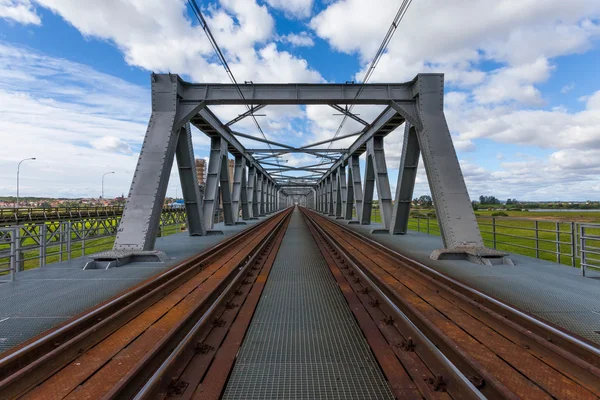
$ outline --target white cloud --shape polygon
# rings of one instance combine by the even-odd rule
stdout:
[[[546,81],[549,78],[550,72],[553,68],[545,58],[540,58],[531,63],[525,64],[514,67],[501,68],[494,71],[486,81],[486,82],[472,91],[477,102],[484,103],[499,103],[511,100],[516,100],[524,104],[536,105],[540,105],[544,104],[540,91],[533,84]]]
[[[103,136],[90,142],[93,147],[99,150],[103,151],[123,153],[127,154],[132,153],[131,147],[123,140],[113,136]]]
[[[52,10],[78,29],[83,35],[112,41],[123,53],[126,61],[131,65],[158,72],[170,72],[186,75],[195,81],[206,82],[214,81],[223,82],[228,81],[227,75],[214,56],[214,52],[203,31],[197,24],[193,24],[186,8],[186,2],[181,0],[175,1],[152,0],[120,1],[117,6],[110,2],[93,2],[84,4],[78,0],[36,0],[39,4]],[[212,5],[203,11],[209,26],[226,57],[230,66],[238,81],[263,81],[274,82],[297,81],[322,81],[320,74],[309,67],[306,61],[287,52],[280,52],[272,41],[276,39],[274,35],[274,21],[266,6],[257,4],[255,0],[219,0],[220,7]]]
[[[561,88],[560,93],[565,94],[566,94],[575,88],[575,84],[573,83],[566,85]]]
[[[445,72],[448,84],[465,88],[482,85],[481,96],[484,101],[518,100],[530,104],[541,104],[542,97],[534,85],[547,79],[550,68],[549,60],[557,56],[580,53],[590,48],[594,39],[600,36],[600,25],[596,19],[600,14],[600,3],[595,0],[576,0],[569,2],[555,2],[531,1],[516,3],[511,0],[485,0],[474,2],[440,2],[436,0],[422,0],[411,5],[373,75],[371,81],[408,81],[418,72]],[[399,4],[384,0],[348,0],[333,3],[311,20],[310,25],[318,36],[328,41],[334,49],[347,53],[358,53],[364,68],[355,75],[360,80],[392,21]],[[480,66],[483,61],[491,61],[500,65],[488,78]],[[502,78],[508,78],[511,93],[503,93],[499,84]],[[530,68],[536,71],[532,77],[527,74]]]
[[[0,18],[14,21],[23,24],[41,25],[41,19],[37,14],[30,0],[0,0]]]
[[[267,4],[274,8],[284,11],[287,15],[292,16],[298,18],[307,18],[311,16],[313,4],[313,0],[266,0]]]
[[[312,37],[307,32],[303,31],[298,34],[294,33],[290,33],[287,35],[277,37],[280,42],[289,44],[296,47],[310,47],[314,46],[314,41]]]

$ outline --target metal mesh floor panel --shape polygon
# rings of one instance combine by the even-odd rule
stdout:
[[[224,399],[389,399],[393,398],[379,367],[355,319],[308,230],[300,214],[296,209],[292,218],[238,357],[224,394]]]

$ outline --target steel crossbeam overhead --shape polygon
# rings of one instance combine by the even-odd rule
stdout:
[[[152,74],[152,113],[114,248],[118,251],[152,250],[158,227],[158,217],[164,201],[170,171],[176,154],[189,221],[190,234],[203,234],[213,226],[212,220],[217,206],[222,203],[226,224],[236,224],[240,212],[243,220],[272,213],[281,206],[280,190],[307,187],[314,192],[312,205],[323,213],[350,221],[355,210],[359,221],[369,224],[375,188],[382,213],[382,227],[389,233],[405,233],[419,153],[423,159],[439,221],[444,248],[431,255],[435,258],[465,255],[471,259],[501,258],[505,254],[484,247],[443,112],[443,74],[419,74],[411,82],[384,84],[200,84],[184,82],[175,74]],[[299,147],[230,130],[231,126],[268,105],[287,105],[315,104],[327,105],[365,126],[360,132],[340,136]],[[189,123],[211,138],[211,152],[204,201],[200,199],[192,171],[193,155]],[[385,137],[406,121],[407,127],[395,200],[391,194],[385,157]],[[305,153],[328,161],[306,166],[289,166],[266,161],[289,153]],[[247,105],[249,110],[224,124],[207,108],[213,105]],[[386,106],[376,119],[369,123],[350,111],[355,104],[382,105]],[[349,137],[357,137],[348,148],[316,148]],[[268,144],[277,148],[246,148],[239,142],[238,137]],[[229,185],[228,160],[229,153],[235,160],[232,191]],[[360,155],[367,152],[366,172],[361,176]],[[292,176],[294,171],[304,172],[305,176]]]
[[[366,126],[370,125],[366,121],[362,119],[355,114],[351,112],[347,109],[334,104],[330,104],[330,108],[331,107],[340,112],[344,115],[346,115],[350,118],[360,123],[365,126]]]
[[[242,133],[237,131],[232,131],[235,135],[256,141],[286,148],[287,149],[295,149],[295,147],[291,146],[281,143],[269,140]],[[273,149],[275,151],[280,149]]]
[[[378,104],[388,105],[391,100],[398,103],[406,102],[413,103],[413,87],[414,81],[400,84],[368,84],[364,85],[352,84],[313,84],[309,83],[297,84],[238,84],[237,88],[235,84],[207,84],[189,83],[182,81],[181,90],[179,94],[183,103],[191,103],[204,102],[208,105],[257,105],[266,104],[289,105],[318,104],[365,104],[369,105]],[[239,95],[238,86],[243,94],[243,98]]]
[[[307,153],[311,154],[318,153],[347,153],[349,149],[322,149],[324,148],[316,149],[310,149],[306,148],[304,149],[300,148],[278,149],[262,149],[246,149],[246,152],[251,154],[254,153],[269,153],[278,152],[278,154],[293,153]]]
[[[263,105],[253,106],[247,111],[241,114],[237,117],[230,121],[225,124],[225,126],[230,126],[242,120],[247,117],[252,115],[257,111],[267,106],[265,105],[267,104],[261,104]]]

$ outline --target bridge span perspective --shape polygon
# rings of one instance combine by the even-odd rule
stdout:
[[[1,232],[7,264],[0,288],[0,399],[159,398],[214,399],[484,399],[596,399],[600,397],[600,293],[593,262],[595,231],[572,225],[567,233],[556,227],[557,263],[496,249],[498,221],[493,221],[493,242],[483,240],[443,111],[444,75],[419,73],[411,82],[384,84],[192,84],[173,74],[152,74],[152,112],[124,209],[116,210],[99,226],[91,212],[65,215],[58,210],[49,218],[15,211],[17,222],[5,222]],[[362,124],[349,147],[331,147],[340,137],[299,147],[237,132],[232,126],[269,105],[321,103]],[[427,173],[440,236],[433,236],[409,229],[412,196],[420,157]],[[404,124],[404,139],[395,194],[391,191],[385,156],[385,136]],[[210,146],[205,185],[199,187],[191,131],[192,125],[209,137]],[[103,237],[116,236],[111,250],[73,257],[73,243],[103,229]],[[180,209],[164,208],[171,167],[177,163],[184,203]],[[246,104],[249,111],[228,122],[220,121],[210,106]],[[375,104],[383,109],[373,121],[367,121],[340,105]],[[315,158],[314,164],[290,167],[279,162],[278,155],[301,152]],[[49,262],[47,248],[55,240],[60,249],[60,261]],[[571,249],[572,266],[560,264],[563,244]],[[243,136],[269,148],[247,148],[239,141]],[[25,268],[29,255],[40,263],[38,268]],[[178,228],[162,238],[169,221]],[[229,154],[234,158],[232,173],[228,171]],[[536,249],[539,254],[539,231],[536,221]]]

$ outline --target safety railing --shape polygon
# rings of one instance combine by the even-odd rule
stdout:
[[[66,220],[107,217],[112,216],[118,216],[122,214],[124,206],[82,206],[80,207],[50,207],[46,208],[36,207],[0,208],[0,225],[15,225],[33,222],[40,222],[56,220]],[[163,212],[184,212],[184,207],[175,207],[167,206],[163,208]]]
[[[15,273],[28,269],[42,267],[50,263],[68,260],[73,258],[92,254],[111,249],[113,244],[121,216],[116,216],[89,220],[55,221],[12,226],[0,228],[0,275],[10,274],[9,279],[15,280]],[[163,212],[157,236],[166,236],[186,229],[186,220],[184,212],[179,213]]]
[[[582,266],[582,260],[587,260],[585,267],[600,268],[600,224],[581,224],[574,222],[526,219],[520,218],[478,216],[477,220],[485,245],[495,249],[515,253],[577,267]],[[409,229],[429,234],[440,235],[440,229],[437,219],[431,216],[413,213],[409,221]]]
[[[586,276],[586,270],[589,268],[600,269],[600,225],[596,224],[579,224],[580,262],[582,276]]]

